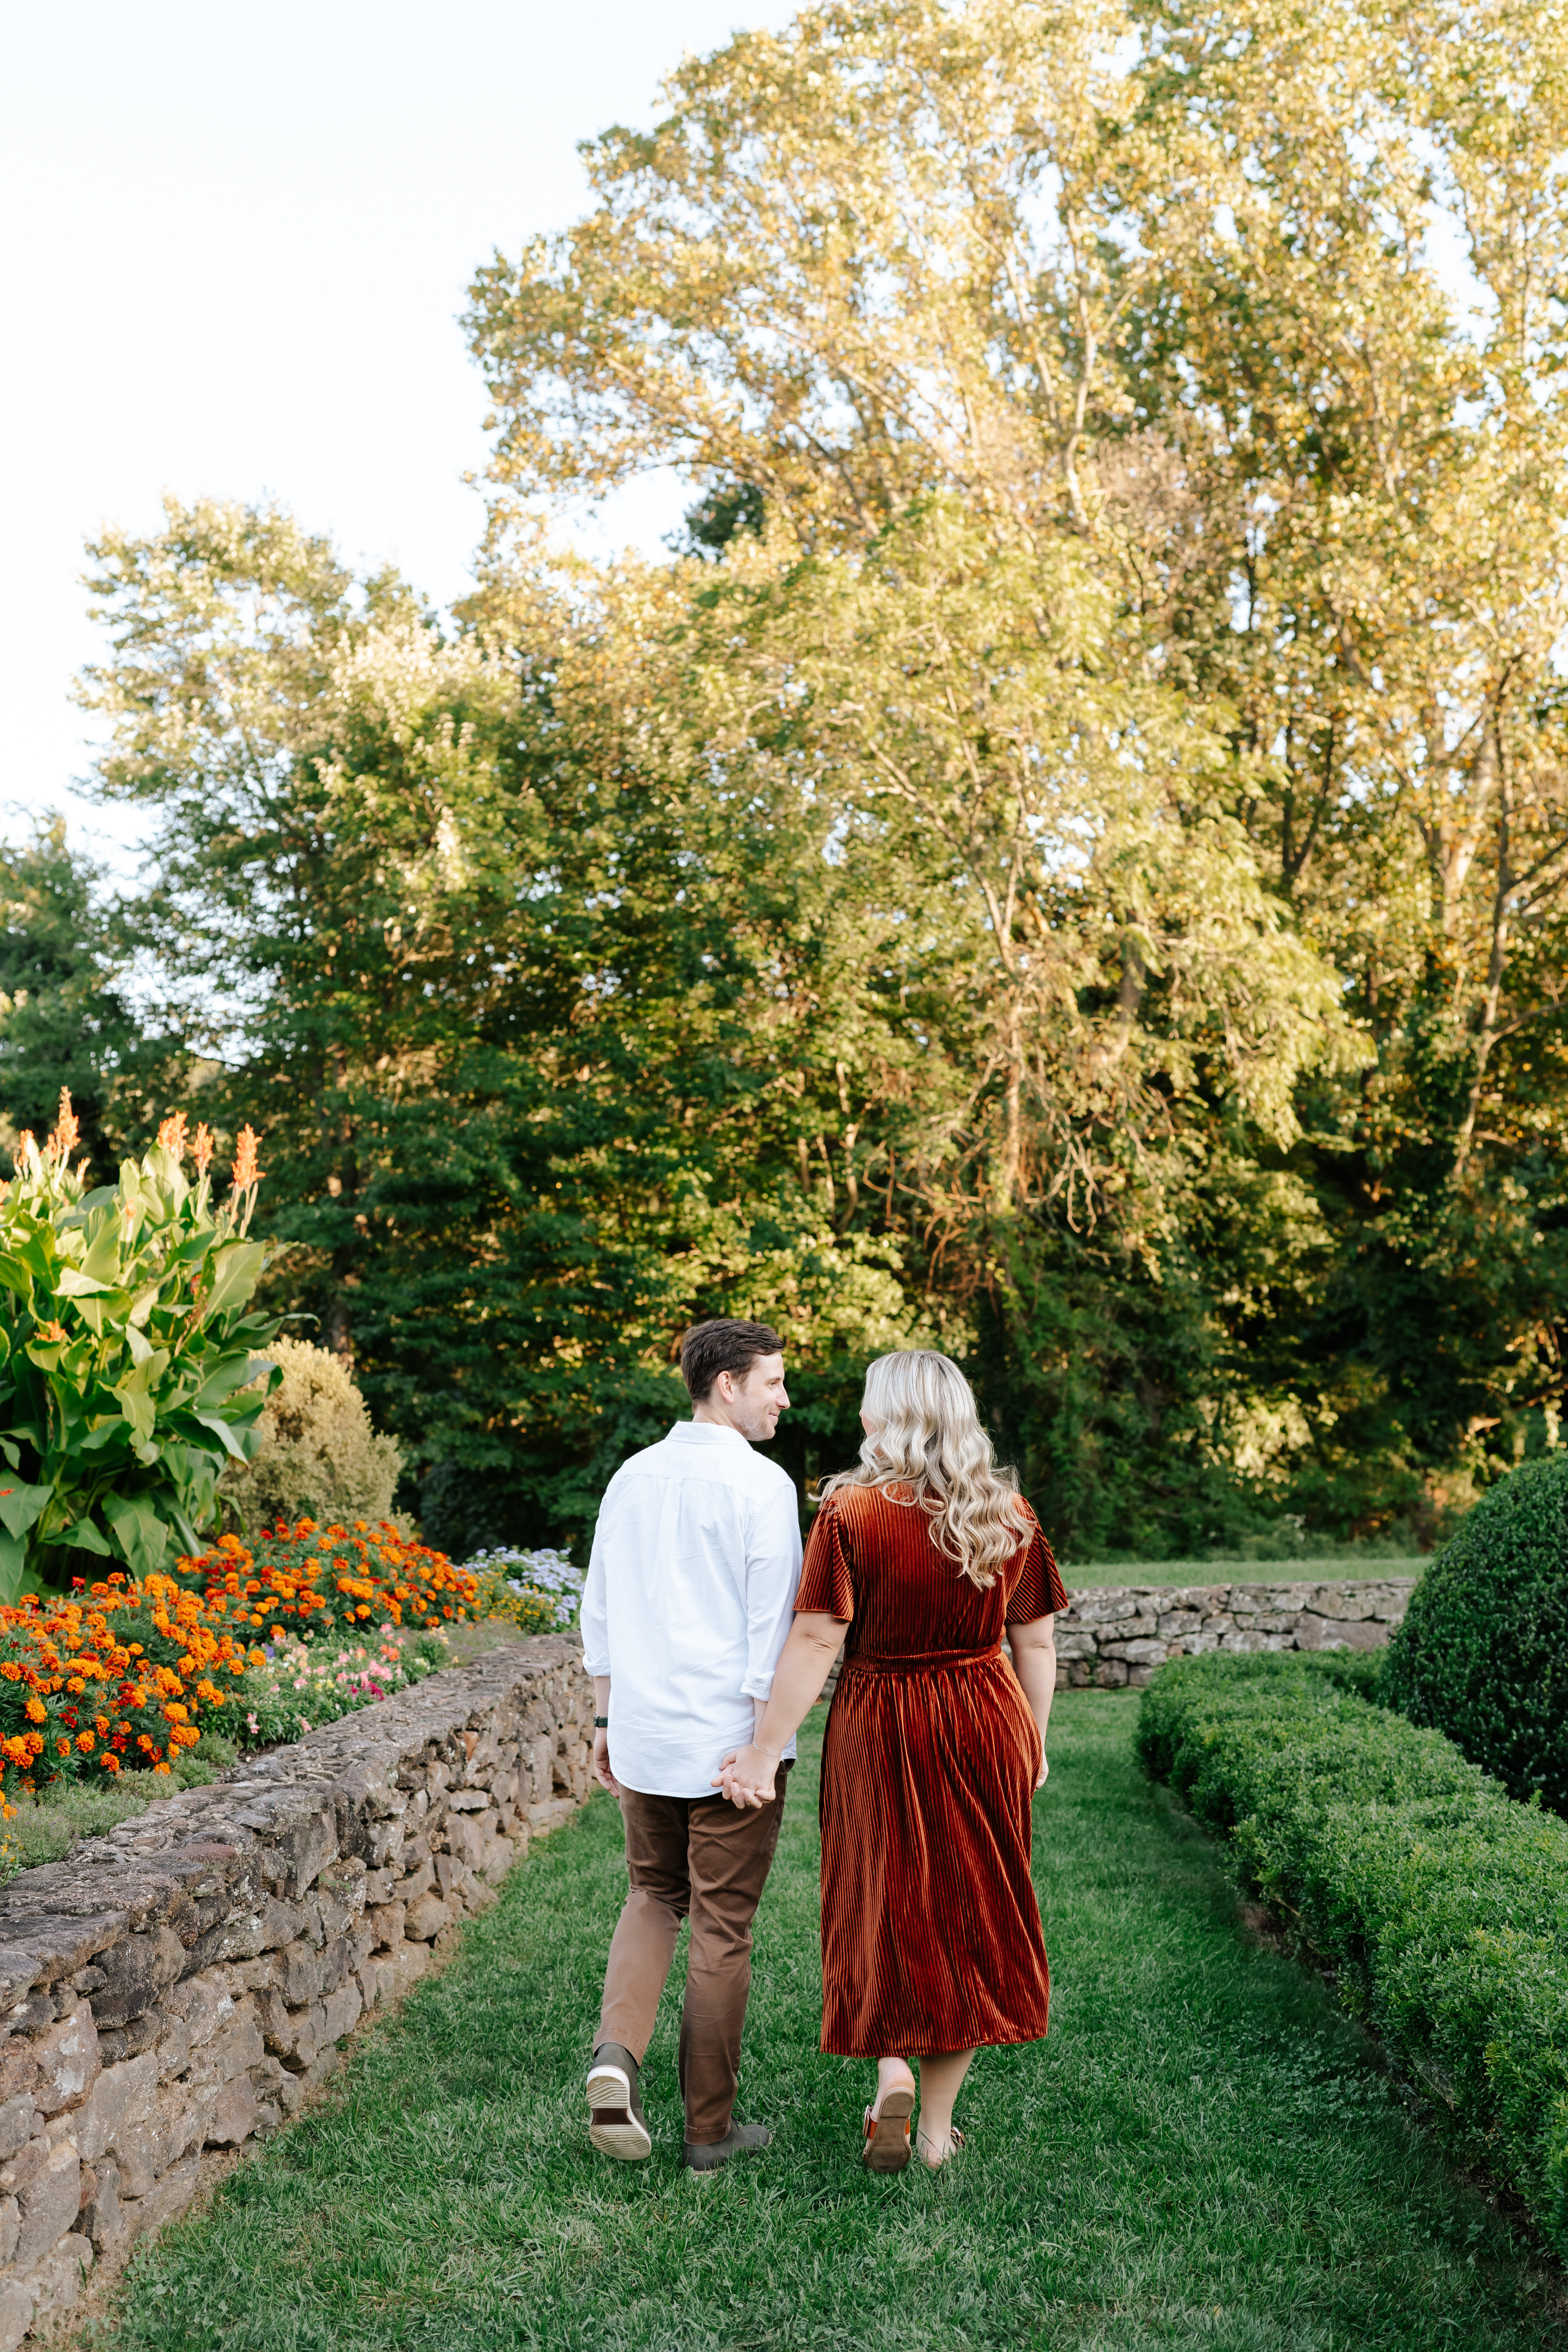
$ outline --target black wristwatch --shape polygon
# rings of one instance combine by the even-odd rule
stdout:
[[[594,1719],[594,1728],[607,1728],[609,1724],[609,1718],[605,1716],[596,1716]]]

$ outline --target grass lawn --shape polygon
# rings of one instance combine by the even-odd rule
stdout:
[[[500,1906],[468,1930],[458,1959],[367,2042],[337,2095],[229,2179],[209,2209],[141,2251],[110,2341],[121,2352],[500,2352],[514,2346],[572,2352],[964,2352],[1027,2347],[1056,2352],[1339,2352],[1352,2347],[1515,2352],[1560,2341],[1563,2284],[1411,2126],[1356,2030],[1337,2017],[1316,1979],[1247,1940],[1215,1850],[1136,1770],[1131,1743],[1137,1702],[1123,1695],[1072,1693],[1058,1700],[1037,1832],[1037,1872],[1056,1982],[1052,2036],[1034,2048],[981,2053],[959,2107],[971,2146],[949,2175],[865,2176],[856,2156],[869,2065],[819,2056],[814,1734],[805,1742],[781,1848],[759,1921],[742,2110],[777,2127],[773,2148],[704,2180],[681,2174],[674,2061],[678,1988],[673,1981],[645,2073],[656,2155],[640,2168],[598,2158],[586,2145],[581,2084],[607,1939],[624,1886],[618,1814],[604,1797],[519,1868]]]

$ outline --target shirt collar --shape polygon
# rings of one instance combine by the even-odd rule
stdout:
[[[736,1430],[720,1423],[689,1422],[673,1425],[669,1433],[671,1440],[701,1445],[732,1441],[749,1448],[749,1442]]]

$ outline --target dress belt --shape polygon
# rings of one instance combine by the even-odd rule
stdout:
[[[858,1654],[845,1657],[840,1675],[858,1672],[900,1675],[951,1671],[997,1663],[1002,1654],[1000,1643],[983,1652],[952,1652],[894,1657]]]

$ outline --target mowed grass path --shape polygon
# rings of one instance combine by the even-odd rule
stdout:
[[[759,1927],[742,2110],[774,2125],[773,2147],[703,2181],[682,2174],[674,2074],[675,1979],[645,2072],[656,2155],[640,2168],[599,2159],[586,2146],[581,2084],[606,1943],[625,1885],[617,1812],[601,1797],[515,1873],[501,1905],[468,1930],[459,1958],[368,2042],[331,2100],[229,2179],[208,2210],[140,2252],[110,2340],[123,2352],[362,2352],[393,2347],[432,2352],[805,2352],[805,2347],[1096,2352],[1205,2347],[1205,2352],[1335,2352],[1351,2346],[1516,2351],[1562,2340],[1553,2312],[1561,2286],[1408,2122],[1363,2042],[1310,1975],[1248,1941],[1213,1848],[1140,1776],[1131,1751],[1136,1701],[1086,1692],[1059,1700],[1037,1832],[1037,1874],[1056,1983],[1052,2035],[1043,2045],[980,2054],[960,2108],[970,2148],[950,2174],[868,2178],[856,2159],[869,2066],[817,2054],[816,1763],[822,1717],[814,1716]]]

